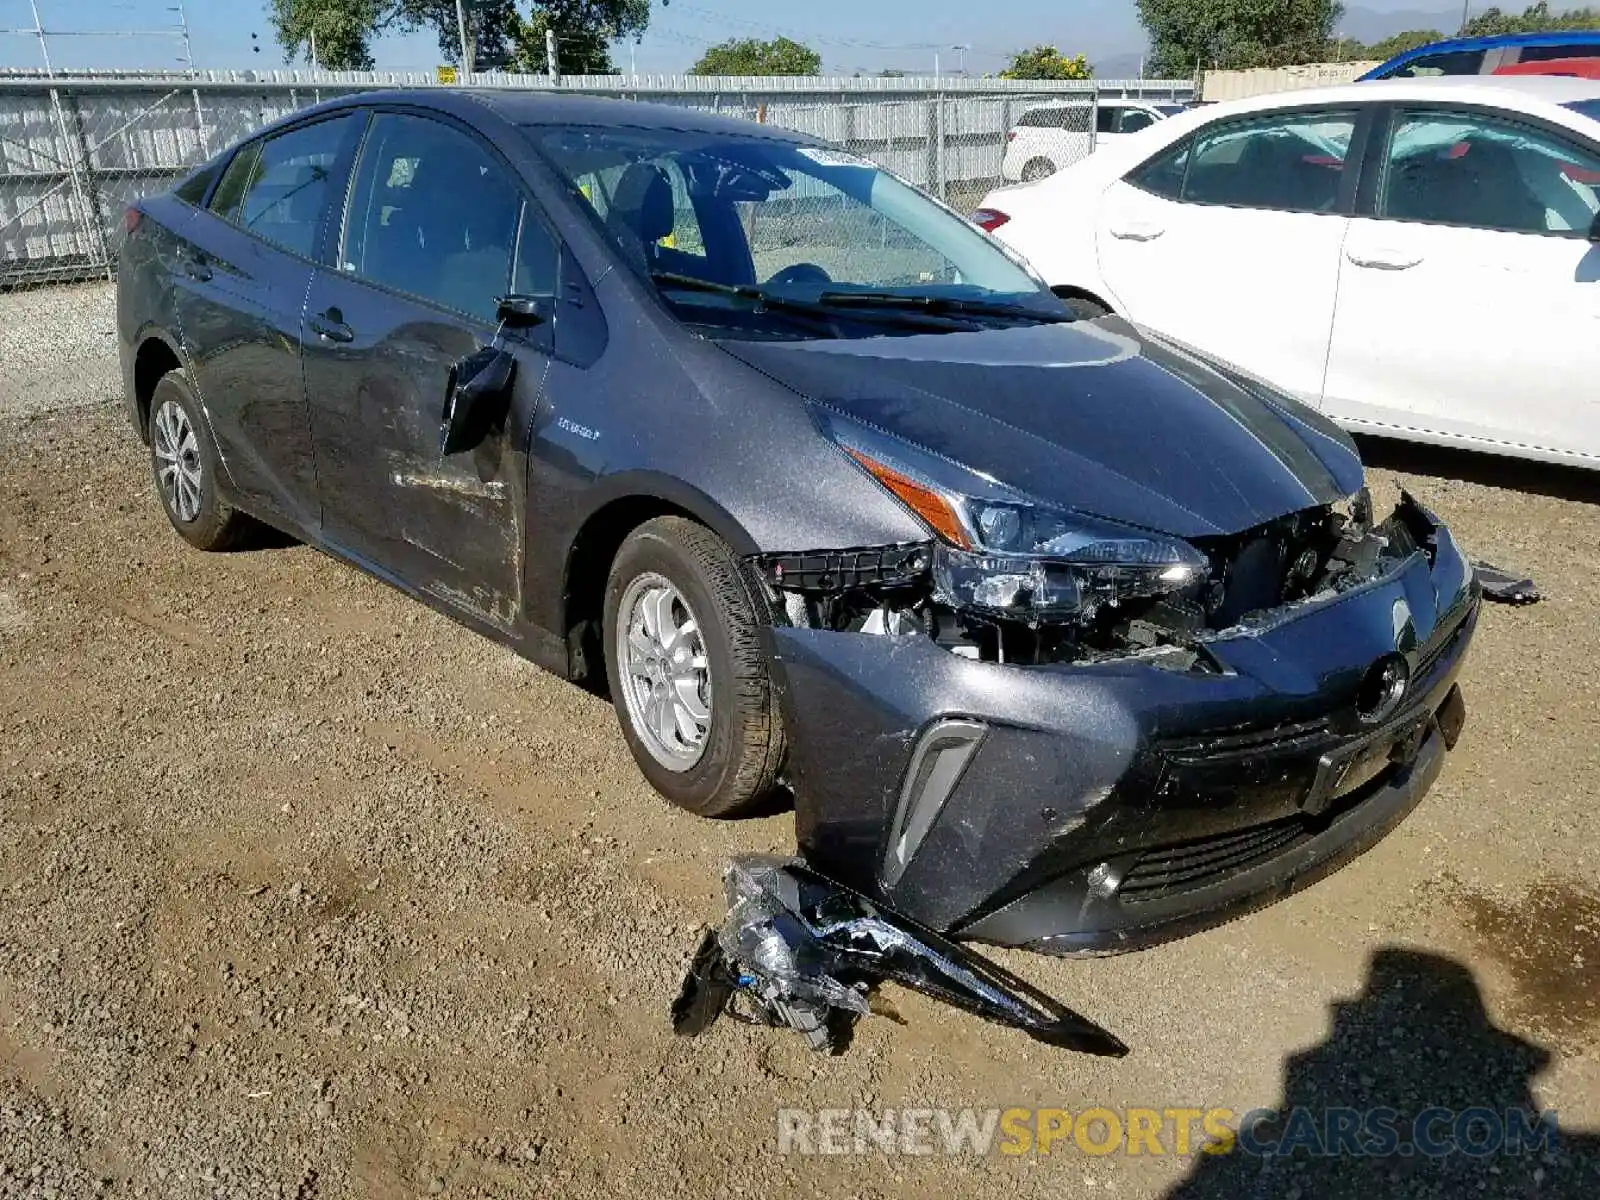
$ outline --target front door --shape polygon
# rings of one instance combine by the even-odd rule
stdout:
[[[1592,240],[1600,210],[1600,153],[1543,127],[1528,126],[1485,113],[1418,108],[1395,113],[1370,216],[1354,220],[1345,249],[1326,385],[1325,411],[1343,422],[1375,431],[1420,432],[1505,446],[1600,456],[1600,244]]]
[[[467,452],[441,457],[440,428],[451,370],[459,361],[497,340],[496,301],[509,292],[554,298],[558,268],[556,244],[519,188],[509,167],[473,134],[440,120],[404,113],[380,112],[372,119],[354,176],[335,264],[316,273],[307,300],[305,383],[311,402],[328,541],[377,570],[499,628],[510,629],[519,611],[525,504],[524,453],[531,421],[542,399],[552,333],[550,324],[499,338],[518,360],[510,408],[486,441]]]
[[[315,530],[319,519],[313,449],[301,368],[301,317],[331,202],[342,187],[340,169],[359,120],[347,113],[248,143],[237,149],[206,208],[185,225],[175,278],[178,324],[220,453],[237,493],[251,507],[283,515],[303,529]]]
[[[1343,213],[1354,192],[1344,168],[1358,118],[1354,112],[1293,111],[1206,126],[1112,186],[1101,201],[1096,238],[1101,270],[1119,310],[1132,320],[1239,367],[1311,404],[1319,399],[1336,295],[1340,250],[1348,223]]]

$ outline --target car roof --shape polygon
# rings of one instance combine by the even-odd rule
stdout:
[[[507,120],[524,126],[622,126],[632,128],[727,134],[741,136],[763,136],[785,141],[806,142],[813,140],[787,130],[744,119],[726,117],[685,106],[539,90],[475,89],[465,91]],[[707,93],[706,100],[714,102],[715,97]]]
[[[386,89],[344,95],[292,114],[256,133],[268,133],[280,126],[298,123],[311,115],[354,108],[393,105],[414,106],[470,119],[473,105],[481,106],[508,123],[524,126],[594,126],[758,137],[804,145],[817,144],[817,139],[776,126],[716,115],[692,107],[594,96],[539,89],[480,89],[444,87]]]
[[[1209,105],[1172,119],[1178,121],[1197,119],[1205,123],[1230,113],[1250,113],[1330,103],[1384,102],[1471,103],[1522,112],[1570,117],[1577,115],[1563,107],[1579,101],[1600,99],[1600,81],[1566,76],[1443,76],[1426,78],[1374,80],[1272,93]]]
[[[1431,53],[1529,45],[1600,44],[1600,30],[1557,30],[1538,32],[1525,32],[1442,39],[1393,56],[1389,61]]]

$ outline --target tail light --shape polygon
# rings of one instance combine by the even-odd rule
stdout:
[[[137,207],[130,207],[125,211],[124,219],[125,232],[130,235],[136,231],[142,220],[142,213]]]
[[[1007,214],[996,209],[986,208],[980,208],[971,216],[972,223],[988,232],[992,232],[1009,222],[1012,218]]]
[[[1007,132],[1006,139],[1008,143],[1016,141],[1017,136],[1017,132],[1014,130]]]

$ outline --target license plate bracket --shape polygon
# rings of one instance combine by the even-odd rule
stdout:
[[[1368,783],[1393,763],[1405,764],[1415,759],[1433,718],[1420,718],[1405,725],[1387,730],[1366,739],[1328,751],[1320,757],[1314,781],[1301,806],[1306,815],[1320,815],[1337,799]]]

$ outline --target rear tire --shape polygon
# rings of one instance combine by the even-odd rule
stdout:
[[[765,604],[727,544],[700,524],[678,516],[650,520],[630,534],[615,558],[605,593],[603,630],[608,683],[626,741],[645,778],[670,802],[700,816],[731,818],[761,807],[774,791],[786,744],[780,709],[760,631]]]
[[[156,384],[150,405],[149,428],[152,473],[161,505],[176,532],[197,549],[218,552],[236,546],[254,524],[249,517],[233,509],[221,496],[218,481],[220,461],[192,383],[184,371],[172,371]]]
[[[1050,160],[1043,158],[1036,158],[1027,162],[1023,168],[1020,179],[1024,182],[1036,182],[1047,178],[1056,173],[1056,167]]]

